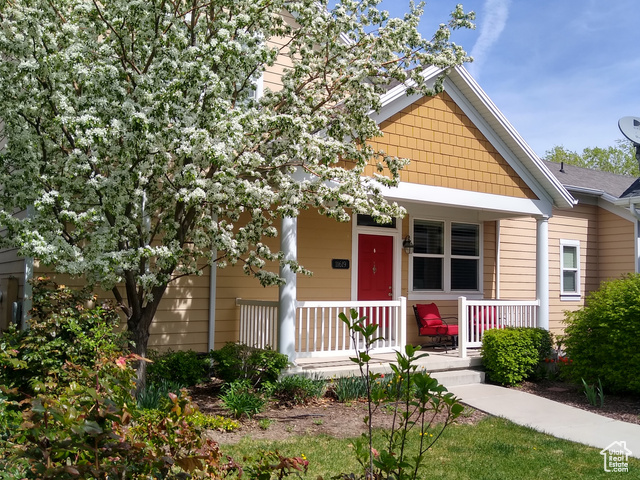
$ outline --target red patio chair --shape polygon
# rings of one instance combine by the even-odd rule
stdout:
[[[415,316],[420,336],[432,337],[432,342],[423,346],[438,347],[444,347],[447,352],[447,341],[455,348],[458,342],[458,326],[456,317],[441,317],[439,310],[434,302],[429,304],[417,304],[413,306]],[[456,319],[456,324],[449,324],[444,321],[446,319]]]

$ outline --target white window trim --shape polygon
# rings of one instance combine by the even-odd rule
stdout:
[[[581,267],[580,244],[580,240],[560,239],[559,259],[560,275],[560,296],[561,300],[580,300],[582,296],[581,293]],[[564,247],[576,247],[577,266],[575,270],[576,272],[576,292],[565,292],[564,287],[564,274],[565,268],[563,264],[563,257]]]
[[[408,300],[443,300],[456,299],[460,296],[464,296],[470,299],[482,299],[484,286],[483,277],[484,256],[483,243],[483,223],[479,222],[463,220],[454,220],[438,218],[434,218],[412,217],[410,224],[410,233],[413,239],[414,226],[415,220],[439,222],[444,224],[443,286],[444,290],[414,290],[413,283],[413,261],[414,253],[409,254],[408,265]],[[458,224],[464,224],[477,225],[479,238],[479,256],[475,257],[461,256],[451,254],[451,225],[455,223]],[[451,258],[473,258],[478,260],[478,278],[479,290],[451,290]],[[439,257],[439,255],[432,255],[432,257]]]

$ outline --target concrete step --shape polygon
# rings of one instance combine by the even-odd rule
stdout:
[[[432,376],[447,388],[461,385],[480,384],[485,382],[485,373],[484,371],[469,369],[442,371],[432,372]]]

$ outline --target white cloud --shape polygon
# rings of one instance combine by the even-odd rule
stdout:
[[[480,22],[479,31],[479,36],[470,53],[475,60],[469,67],[471,74],[477,79],[479,76],[482,65],[492,46],[497,41],[505,27],[509,12],[510,0],[486,0],[482,14],[477,18]]]

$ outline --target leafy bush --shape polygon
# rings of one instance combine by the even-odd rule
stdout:
[[[228,382],[232,382],[236,380],[247,380],[255,387],[267,382],[275,383],[282,370],[288,366],[288,356],[267,348],[263,349],[255,348],[239,343],[227,343],[222,349],[210,351],[210,356],[214,361],[214,371],[217,377]]]
[[[564,344],[567,355],[573,361],[568,371],[572,379],[579,383],[583,377],[587,383],[594,384],[600,379],[605,390],[616,392],[640,393],[640,308],[640,274],[631,274],[619,279],[603,283],[599,290],[590,293],[583,308],[573,312],[567,312]]]
[[[237,380],[225,386],[224,390],[220,398],[223,405],[235,418],[240,418],[243,416],[250,418],[262,411],[267,403],[260,393],[256,392],[251,386],[247,380]]]
[[[551,352],[552,341],[551,334],[544,329],[530,328],[489,329],[484,333],[481,352],[484,365],[490,380],[500,383],[511,385],[521,382],[535,373],[536,369]]]
[[[209,375],[210,365],[210,361],[207,357],[192,350],[180,351],[174,351],[170,350],[163,353],[159,353],[155,351],[150,351],[148,357],[152,361],[147,366],[147,382],[152,383],[159,383],[163,380],[171,381],[178,384],[183,387],[195,385],[207,379]]]
[[[283,403],[296,405],[308,403],[312,398],[319,398],[323,396],[326,390],[326,382],[322,379],[315,379],[302,375],[292,375],[281,378],[275,385],[272,395]]]
[[[30,328],[21,332],[14,326],[4,333],[0,341],[0,365],[8,368],[0,368],[0,384],[31,394],[42,389],[45,383],[62,389],[77,378],[76,370],[64,367],[67,362],[77,366],[92,367],[95,362],[99,351],[102,355],[111,356],[120,354],[126,347],[126,336],[117,332],[119,317],[113,307],[106,303],[97,305],[95,296],[87,289],[77,290],[59,285],[47,278],[41,277],[32,281],[33,285],[33,306],[31,312]]]

